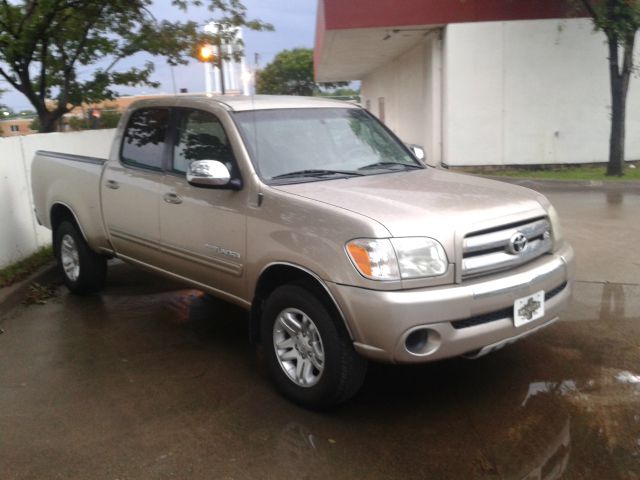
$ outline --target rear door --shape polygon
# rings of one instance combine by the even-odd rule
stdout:
[[[232,178],[239,178],[239,172],[232,146],[226,132],[228,128],[233,128],[230,122],[225,126],[222,121],[224,112],[217,115],[208,111],[183,108],[174,110],[174,126],[171,141],[170,165],[162,187],[160,207],[160,226],[162,247],[166,254],[164,261],[166,269],[225,293],[242,298],[244,290],[244,271],[246,255],[246,224],[247,188],[239,191],[192,186],[187,181],[185,175],[188,165],[195,160],[217,160],[225,163],[232,173]]]
[[[113,246],[118,255],[157,266],[162,256],[158,249],[160,242],[159,211],[160,193],[163,187],[164,167],[167,161],[168,149],[167,140],[170,112],[169,108],[143,108],[132,113],[124,131],[118,158],[111,158],[103,175],[101,188],[104,220]]]

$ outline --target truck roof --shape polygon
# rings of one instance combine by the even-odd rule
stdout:
[[[130,108],[170,106],[177,107],[197,107],[206,104],[216,103],[232,111],[245,111],[295,108],[360,108],[356,104],[344,101],[317,97],[274,95],[255,95],[251,96],[237,95],[185,94],[177,95],[159,95],[139,100],[131,104]]]

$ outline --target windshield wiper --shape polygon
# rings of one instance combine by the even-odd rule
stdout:
[[[411,169],[423,169],[424,167],[418,165],[412,164],[407,164],[395,162],[383,161],[382,162],[378,162],[358,168],[358,170],[390,169],[397,170],[399,169],[394,167],[400,167],[404,170]]]
[[[281,179],[303,177],[321,177],[335,175],[360,176],[365,175],[356,171],[346,170],[313,169],[306,169],[304,170],[296,171],[283,174],[277,175],[271,178],[272,180],[277,179]]]

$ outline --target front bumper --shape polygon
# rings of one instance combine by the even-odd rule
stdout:
[[[571,297],[576,259],[572,248],[567,242],[554,254],[548,254],[518,268],[454,285],[413,290],[391,291],[380,291],[335,284],[328,285],[344,315],[354,340],[354,346],[360,354],[370,359],[387,362],[408,363],[424,362],[462,355],[476,356],[500,347],[554,322]],[[532,294],[543,289],[548,297],[545,301],[545,315],[537,320],[515,328],[511,311],[516,299]],[[428,340],[419,353],[413,353],[406,349],[406,339],[413,331],[427,328]]]

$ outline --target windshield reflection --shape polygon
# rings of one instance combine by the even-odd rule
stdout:
[[[313,172],[326,177],[328,171],[338,175],[373,174],[407,168],[425,168],[409,152],[379,121],[363,110],[355,108],[308,108],[304,109],[282,109],[235,112],[234,116],[247,146],[256,169],[265,181],[298,181],[302,178],[314,177]]]

